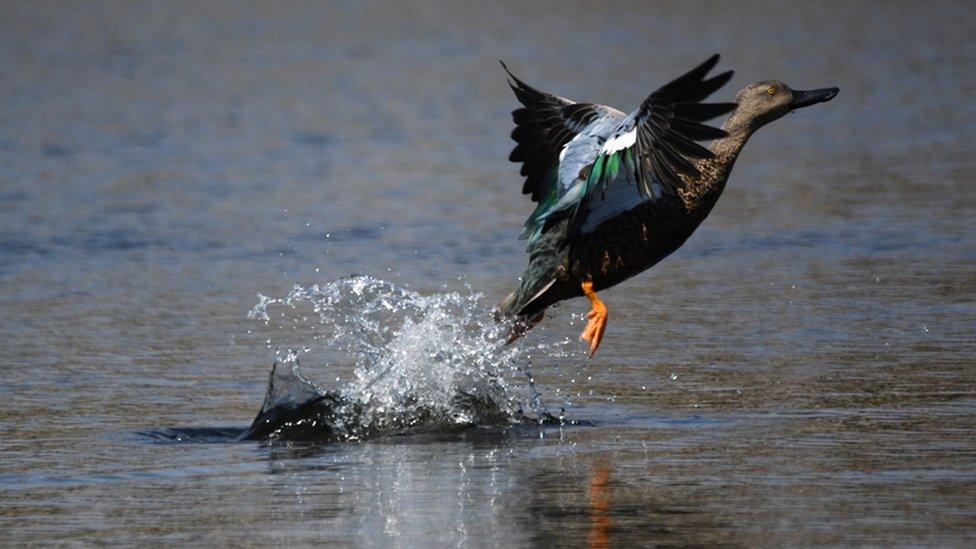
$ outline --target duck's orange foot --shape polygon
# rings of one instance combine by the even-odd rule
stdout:
[[[591,358],[597,350],[602,340],[606,327],[608,316],[608,311],[606,307],[593,290],[593,285],[591,281],[582,282],[582,287],[584,294],[589,300],[592,308],[586,317],[590,320],[579,338],[590,343],[589,352]]]
[[[590,311],[587,315],[589,319],[587,326],[580,336],[581,339],[590,343],[589,352],[591,358],[597,350],[602,340],[605,330],[608,316],[606,310],[600,311],[595,309]]]

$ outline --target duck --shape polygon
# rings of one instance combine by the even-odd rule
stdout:
[[[515,76],[502,61],[509,85],[521,105],[511,113],[515,127],[511,135],[516,144],[508,160],[521,165],[522,191],[537,205],[524,224],[520,237],[527,241],[528,264],[516,288],[496,307],[496,317],[509,320],[508,343],[515,341],[542,320],[548,307],[565,300],[586,296],[591,306],[582,335],[591,358],[601,345],[610,313],[598,294],[654,266],[683,245],[707,217],[722,194],[736,160],[751,136],[759,129],[795,110],[832,100],[840,91],[835,87],[798,91],[777,80],[763,80],[750,84],[737,93],[733,102],[703,102],[731,80],[732,70],[709,76],[721,57],[717,54],[654,91],[630,114],[602,104],[577,102],[534,88]],[[728,114],[720,129],[705,123]]]

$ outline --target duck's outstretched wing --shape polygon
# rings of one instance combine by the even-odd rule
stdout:
[[[579,162],[571,177],[563,177],[564,181],[560,181],[560,164],[565,160],[575,162],[576,158],[564,159],[566,146],[582,133],[602,122],[613,121],[606,124],[605,132],[609,132],[623,114],[613,108],[593,103],[578,103],[534,88],[515,76],[502,61],[502,66],[510,77],[509,84],[522,106],[511,113],[515,126],[510,137],[517,143],[509,157],[510,161],[523,164],[519,173],[525,177],[522,194],[530,194],[532,201],[540,203],[527,221],[521,238],[526,238],[535,229],[540,217],[553,207],[575,181],[583,162]]]
[[[607,140],[589,169],[582,198],[572,213],[568,234],[569,238],[591,232],[605,221],[646,201],[659,199],[665,195],[674,194],[681,185],[680,174],[695,178],[700,175],[695,163],[697,159],[711,158],[713,154],[697,142],[726,137],[725,131],[700,123],[732,111],[736,103],[700,103],[730,80],[733,72],[728,71],[706,79],[707,74],[717,63],[720,56],[716,54],[694,69],[653,92],[638,109],[624,120]]]
[[[539,202],[544,199],[550,179],[555,177],[560,154],[564,146],[592,122],[601,116],[602,105],[590,103],[579,103],[541,91],[527,84],[512,73],[502,61],[502,66],[511,79],[508,83],[522,106],[511,113],[515,126],[510,137],[517,143],[509,157],[509,161],[523,164],[519,173],[526,177],[522,193],[531,195],[532,201]]]

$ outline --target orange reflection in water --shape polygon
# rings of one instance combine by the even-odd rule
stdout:
[[[610,502],[608,485],[610,474],[609,466],[605,461],[600,460],[594,463],[590,476],[588,493],[590,501],[588,512],[590,519],[590,529],[588,537],[588,547],[593,548],[610,548],[609,537],[609,531],[611,520],[608,514]]]

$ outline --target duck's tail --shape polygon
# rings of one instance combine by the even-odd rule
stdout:
[[[494,312],[496,321],[501,321],[506,317],[517,316],[516,302],[517,298],[517,290],[510,293],[499,303]]]
[[[494,311],[494,317],[496,322],[505,322],[509,324],[509,332],[506,340],[506,344],[510,344],[517,340],[530,330],[543,319],[545,313],[544,309],[532,314],[519,314],[519,310],[523,308],[518,303],[518,291],[514,291],[506,296]]]

